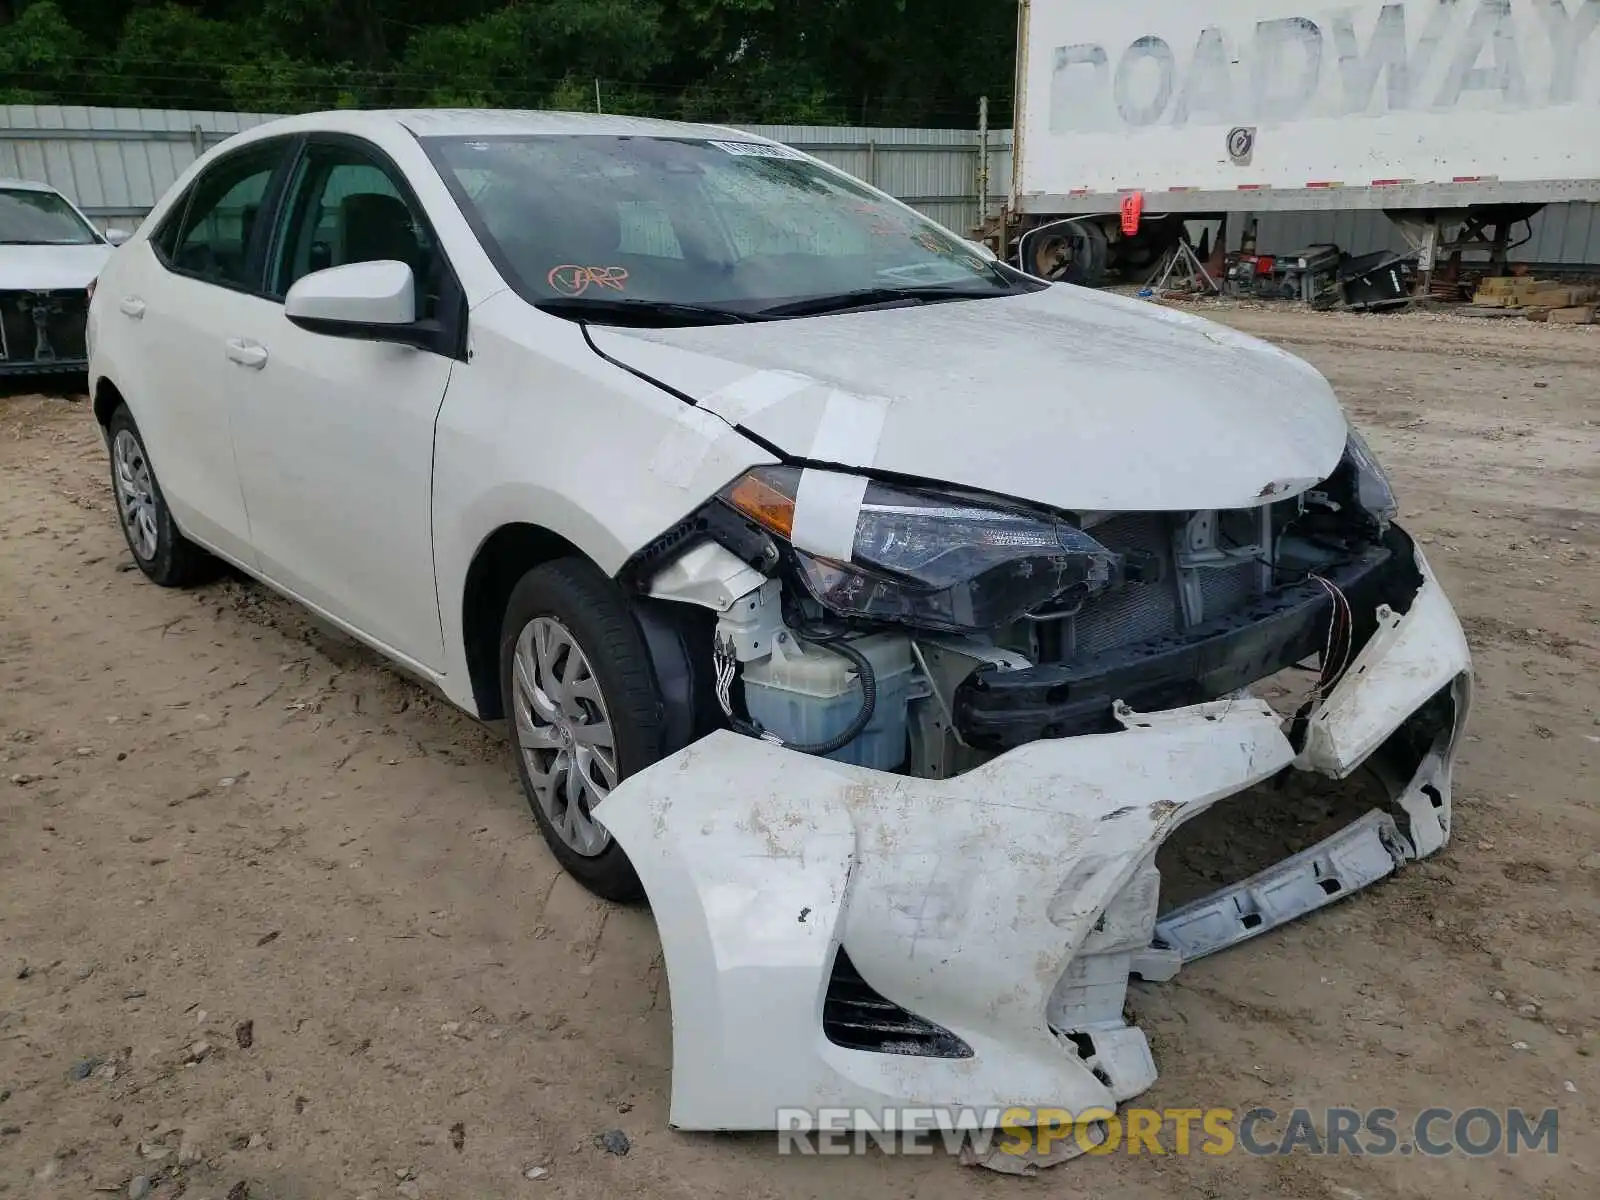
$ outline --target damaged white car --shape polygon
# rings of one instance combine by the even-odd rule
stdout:
[[[90,290],[113,247],[128,237],[115,229],[102,235],[66,197],[45,183],[0,178],[0,379],[82,372],[86,368],[85,326]]]
[[[691,1129],[769,1129],[782,1106],[1113,1106],[1148,1087],[1157,1074],[1144,1036],[1122,1017],[1129,976],[1152,979],[1336,900],[1443,846],[1450,833],[1451,769],[1469,704],[1470,660],[1457,617],[1397,516],[1389,484],[1317,371],[1268,345],[1199,319],[1022,276],[893,200],[800,153],[736,131],[572,114],[331,113],[262,125],[202,158],[106,270],[91,306],[92,382],[130,548],[157,583],[194,582],[224,558],[304,603],[485,719],[506,719],[533,814],[566,869],[602,897],[648,897],[660,928],[674,1011],[673,1124]],[[1263,873],[1164,911],[1156,853],[1191,818],[1276,776],[1330,788],[1362,769],[1377,783],[1365,815]],[[1251,693],[1296,666],[1308,687],[1286,712]]]

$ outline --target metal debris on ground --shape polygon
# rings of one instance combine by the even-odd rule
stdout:
[[[1190,243],[1184,240],[1178,243],[1169,255],[1156,283],[1140,292],[1143,297],[1164,296],[1171,292],[1187,294],[1199,293],[1214,295],[1222,290],[1201,261]]]
[[[98,1058],[91,1058],[79,1062],[73,1066],[69,1072],[69,1078],[75,1082],[87,1079],[100,1065],[102,1060]]]

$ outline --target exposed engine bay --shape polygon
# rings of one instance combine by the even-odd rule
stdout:
[[[739,479],[689,521],[638,555],[623,574],[638,592],[702,609],[700,617],[670,617],[710,657],[712,712],[702,662],[683,665],[699,681],[689,722],[702,732],[719,725],[805,753],[920,778],[945,779],[1034,740],[1116,731],[1118,703],[1150,712],[1220,699],[1293,665],[1317,658],[1322,696],[1333,688],[1378,627],[1378,609],[1405,614],[1422,582],[1411,540],[1393,524],[1393,494],[1359,439],[1353,438],[1340,470],[1321,487],[1249,510],[1057,515],[989,497],[883,484],[795,467],[761,468]],[[820,491],[828,503],[840,484],[854,489],[846,521],[805,516]],[[832,538],[836,557],[813,550]]]
[[[89,294],[81,289],[0,290],[0,375],[51,373],[83,368],[86,364],[85,327]]]
[[[683,749],[619,786],[595,811],[628,853],[658,914],[675,1009],[673,1125],[701,1129],[766,1128],[783,1105],[947,1103],[1113,1109],[1157,1078],[1145,1036],[1123,1019],[1128,979],[1168,980],[1187,962],[1254,937],[1369,885],[1448,840],[1450,771],[1470,702],[1470,657],[1455,615],[1395,515],[1393,493],[1358,436],[1323,484],[1246,509],[1171,513],[1054,513],[986,496],[778,465],[750,471],[626,568]],[[1157,852],[1177,828],[1223,800],[1290,772],[1330,783],[1365,769],[1379,782],[1376,804],[1350,825],[1261,872],[1163,913]],[[1293,668],[1311,685],[1292,712],[1274,711],[1249,689]],[[734,1083],[741,1055],[771,1057],[773,1044],[792,1045],[759,1080]]]

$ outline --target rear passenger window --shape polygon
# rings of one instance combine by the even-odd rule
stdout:
[[[171,265],[191,197],[193,192],[185,192],[150,240],[163,262]]]
[[[284,153],[281,142],[232,156],[219,162],[198,180],[170,249],[163,245],[173,268],[216,284],[244,288],[253,288],[258,281],[252,268],[251,249],[258,232],[257,219],[270,183]]]

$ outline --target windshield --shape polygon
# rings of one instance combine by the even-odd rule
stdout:
[[[983,258],[975,247],[897,204],[785,147],[761,143],[631,136],[528,136],[426,139],[428,151],[510,283],[530,302],[571,317],[645,324],[694,324],[701,320],[770,319],[882,304],[999,296],[1037,286]]]
[[[0,189],[0,244],[21,245],[82,245],[99,243],[99,237],[60,195],[52,192],[27,189]]]

